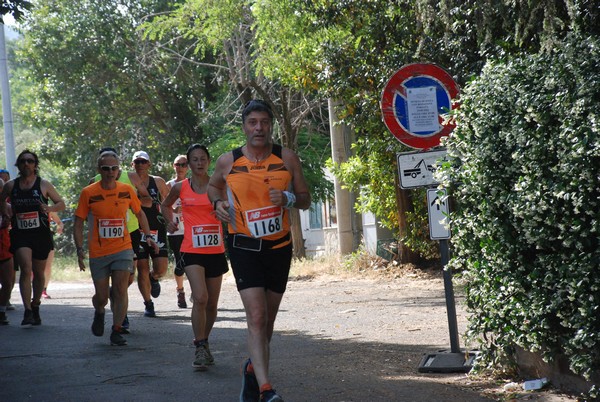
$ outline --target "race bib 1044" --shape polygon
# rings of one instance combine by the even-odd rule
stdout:
[[[205,225],[192,226],[192,243],[194,248],[201,248],[219,246],[222,244],[222,241],[220,229],[220,224],[207,224]]]
[[[31,211],[33,212],[17,213],[16,216],[17,228],[23,230],[32,229],[40,227],[40,219],[39,215],[37,211]]]
[[[246,211],[246,218],[248,223],[248,227],[253,237],[258,238],[275,234],[283,230],[283,208],[279,206],[271,206],[269,207]]]
[[[99,237],[107,239],[114,238],[123,238],[125,233],[124,224],[124,219],[98,219],[99,229]]]

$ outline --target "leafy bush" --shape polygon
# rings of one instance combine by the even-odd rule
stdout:
[[[469,336],[478,341],[484,357],[482,362],[491,366],[507,359],[516,345],[541,354],[548,361],[559,353],[568,357],[572,371],[587,378],[600,368],[600,248],[600,38],[573,35],[555,46],[553,52],[488,63],[480,77],[469,84],[461,95],[462,106],[456,115],[458,126],[446,143],[451,158],[439,172],[455,199],[456,207],[451,216],[454,254],[450,264],[453,269],[463,270],[467,284],[467,304],[470,311]]]

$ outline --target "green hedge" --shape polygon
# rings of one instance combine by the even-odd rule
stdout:
[[[451,215],[453,256],[450,267],[464,272],[468,307],[470,311],[468,334],[478,341],[483,354],[482,363],[492,366],[506,363],[516,345],[541,354],[548,361],[560,353],[568,357],[572,371],[587,377],[600,367],[600,39],[572,36],[557,44],[553,52],[490,63],[478,78],[466,86],[461,95],[462,106],[457,114],[458,127],[445,142],[451,159],[440,171],[457,207]]]

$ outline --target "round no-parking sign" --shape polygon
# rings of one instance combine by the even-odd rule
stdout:
[[[383,91],[381,105],[383,119],[387,127],[398,140],[407,146],[418,149],[427,149],[439,146],[441,137],[449,135],[456,126],[452,123],[442,124],[443,120],[442,115],[457,107],[457,104],[452,104],[452,100],[458,97],[458,86],[449,74],[443,69],[437,65],[425,63],[408,64],[399,70],[390,78]]]

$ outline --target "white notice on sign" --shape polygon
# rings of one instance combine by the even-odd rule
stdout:
[[[436,87],[424,87],[420,88],[407,88],[407,99],[409,130],[411,132],[436,132],[440,130],[436,93]]]

